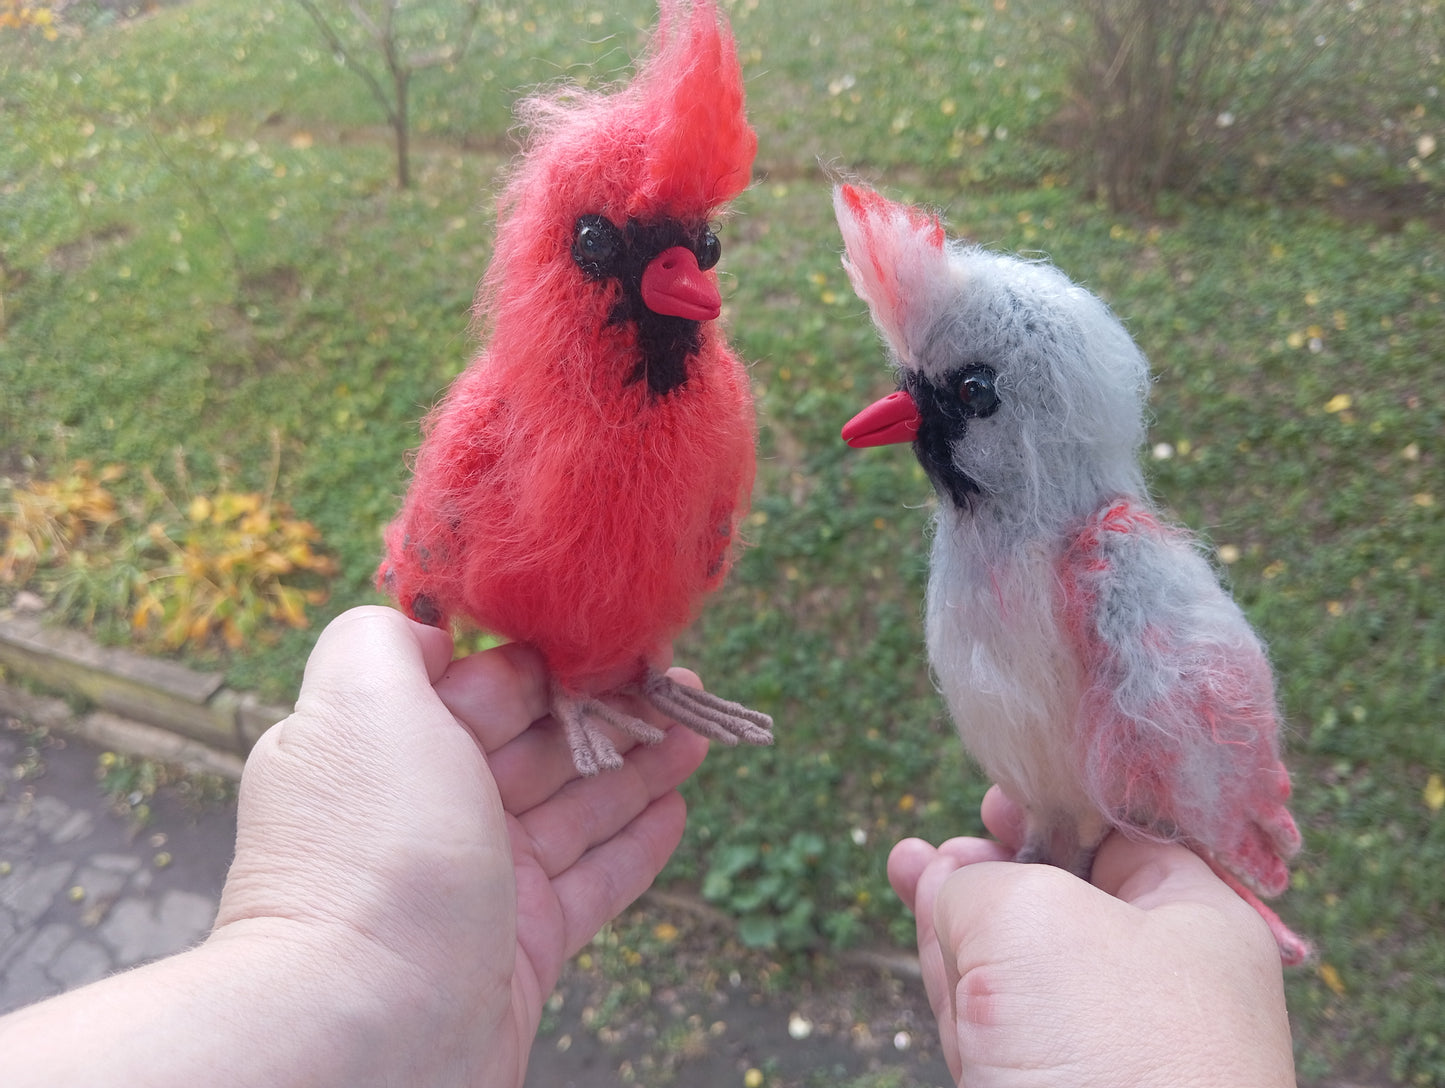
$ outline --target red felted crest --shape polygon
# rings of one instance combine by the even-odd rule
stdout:
[[[665,2],[654,51],[633,86],[638,106],[637,122],[652,132],[627,209],[631,215],[646,216],[670,209],[686,211],[712,210],[739,194],[747,186],[758,139],[745,118],[742,74],[731,33],[720,21],[712,4],[698,3],[687,13]]]

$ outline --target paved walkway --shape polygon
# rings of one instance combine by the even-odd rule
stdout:
[[[0,1013],[193,945],[208,934],[234,843],[235,815],[232,805],[214,805],[191,812],[165,796],[158,799],[144,828],[111,811],[95,780],[99,750],[81,742],[51,735],[32,747],[31,735],[0,709]]]

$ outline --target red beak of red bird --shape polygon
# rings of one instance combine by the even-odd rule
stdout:
[[[632,81],[608,94],[572,89],[523,101],[518,114],[529,131],[500,200],[495,251],[474,307],[484,346],[425,422],[408,495],[389,529],[377,583],[414,619],[444,627],[458,620],[539,649],[551,673],[553,715],[565,727],[578,771],[589,775],[622,762],[602,723],[649,743],[661,732],[600,700],[620,690],[643,696],[667,716],[724,743],[771,743],[771,719],[763,713],[675,684],[651,664],[727,575],[755,472],[755,421],[747,374],[715,325],[722,308],[714,269],[722,252],[714,219],[749,182],[757,139],[746,119],[741,71],[730,31],[711,0],[663,0],[659,27]]]
[[[909,442],[939,495],[925,620],[930,661],[965,744],[983,768],[1028,814],[1020,860],[1053,862],[1087,878],[1095,850],[1108,831],[1183,843],[1199,853],[1270,924],[1285,962],[1299,963],[1309,947],[1257,898],[1281,893],[1302,840],[1287,806],[1291,781],[1281,759],[1272,676],[1262,644],[1185,529],[1168,524],[1151,502],[1139,467],[1149,364],[1104,303],[1050,266],[947,240],[939,219],[861,188],[843,185],[834,200],[846,247],[845,266],[890,351],[899,387],[846,424],[842,437],[855,448]]]

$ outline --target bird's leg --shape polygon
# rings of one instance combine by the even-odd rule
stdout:
[[[594,776],[602,770],[621,768],[622,758],[611,741],[594,722],[604,722],[645,744],[656,744],[664,738],[663,731],[596,698],[572,693],[553,680],[550,687],[551,714],[563,727],[576,769],[583,776]]]
[[[735,745],[741,740],[751,744],[762,745],[772,744],[772,718],[768,715],[710,693],[679,684],[650,666],[639,687],[639,693],[664,715],[704,736],[729,746]]]
[[[1025,839],[1014,857],[1014,861],[1025,864],[1048,864],[1052,862],[1052,828],[1038,820],[1030,813],[1026,823]]]
[[[1091,880],[1092,868],[1099,844],[1087,846],[1080,842],[1076,847],[1068,861],[1063,867],[1073,875],[1087,882]]]
[[[1094,857],[1109,827],[1099,816],[1079,819],[1072,815],[1041,814],[1031,810],[1026,815],[1024,842],[1015,855],[1014,861],[1025,863],[1041,863],[1055,865],[1086,881],[1090,879]]]
[[[715,695],[679,684],[649,666],[639,682],[621,690],[644,698],[663,715],[711,739],[732,747],[741,740],[753,744],[772,744],[772,717]],[[656,744],[664,738],[665,732],[597,698],[568,691],[554,680],[550,685],[551,714],[563,727],[577,772],[587,777],[622,766],[622,756],[598,724],[604,723],[644,744]]]

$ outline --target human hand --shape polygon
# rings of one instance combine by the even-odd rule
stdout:
[[[1268,1088],[1296,1083],[1277,947],[1262,919],[1185,847],[1134,842],[1114,833],[1105,841],[1095,860],[1091,885],[1057,868],[1008,862],[1022,838],[1022,813],[995,788],[984,798],[983,821],[999,842],[961,837],[935,847],[915,838],[896,844],[888,860],[889,882],[916,917],[921,965],[949,1067],[958,1084],[973,1088],[1234,1085]]]
[[[649,886],[680,840],[686,812],[675,788],[700,764],[707,743],[686,729],[672,728],[655,747],[634,747],[618,736],[624,767],[592,779],[578,779],[562,732],[547,718],[546,675],[537,654],[509,645],[452,662],[450,637],[386,609],[358,609],[337,619],[322,635],[309,663],[295,714],[266,734],[248,760],[240,797],[237,850],[210,943],[284,944],[323,991],[311,999],[326,1016],[341,1008],[343,1028],[316,1043],[345,1053],[314,1056],[319,1065],[352,1067],[358,1083],[521,1085],[544,1003],[567,959]]]

